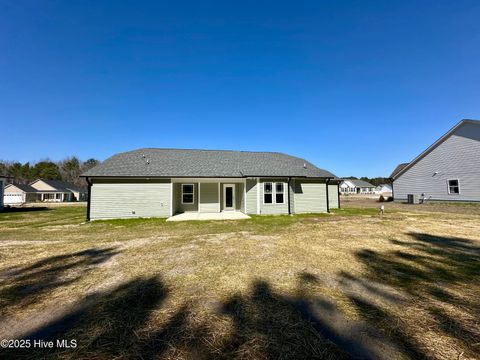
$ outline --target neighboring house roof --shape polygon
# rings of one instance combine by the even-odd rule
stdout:
[[[13,183],[6,185],[5,189],[11,186],[13,186],[17,188],[26,193],[34,193],[38,191],[38,190],[34,188],[29,185],[16,183]]]
[[[410,163],[402,163],[398,165],[397,166],[393,171],[390,176],[390,178],[393,178],[409,164]]]
[[[85,177],[212,177],[240,177],[253,176],[274,177],[278,176],[289,177],[336,178],[331,172],[319,168],[304,159],[276,152],[259,152],[239,151],[171,149],[147,148],[116,154],[81,175]]]
[[[84,192],[84,190],[80,188],[73,184],[66,182],[58,180],[38,179],[31,183],[32,184],[33,184],[39,181],[42,181],[48,185],[55,189],[53,192],[57,191],[58,192]],[[36,191],[43,192],[50,192],[48,191],[42,190],[38,190]],[[52,192],[52,190],[49,191]]]
[[[390,177],[393,179],[395,179],[402,175],[406,171],[427,155],[441,144],[446,140],[460,127],[468,123],[478,125],[480,126],[480,120],[464,119],[458,123],[439,139],[414,159],[399,170],[395,169],[392,173]]]
[[[366,181],[358,179],[348,179],[357,187],[361,187],[359,188],[366,187],[373,188],[376,187],[372,184]]]
[[[387,184],[381,184],[377,186],[376,189],[386,188],[392,190],[392,189],[391,185]]]

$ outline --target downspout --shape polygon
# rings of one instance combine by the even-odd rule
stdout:
[[[393,201],[395,201],[394,192],[394,179],[392,178],[390,178],[391,182],[392,192],[392,197]]]
[[[89,221],[90,221],[90,217],[91,199],[91,188],[92,184],[89,178],[87,176],[86,179],[88,186],[88,192],[87,207],[87,211],[86,220]]]
[[[290,195],[291,197],[290,190],[290,185],[291,177],[288,178],[287,187],[288,187],[287,194],[288,194],[287,198],[288,204],[288,214],[291,215],[291,210]]]
[[[327,178],[326,181],[326,195],[327,209],[327,213],[330,213],[329,198],[329,191],[328,186],[330,179],[331,178]]]

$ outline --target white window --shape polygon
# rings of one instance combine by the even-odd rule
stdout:
[[[182,204],[193,204],[194,202],[194,185],[192,184],[182,184]]]
[[[448,186],[448,193],[451,194],[460,194],[460,190],[459,181],[458,179],[447,180]]]
[[[285,193],[284,195],[285,184],[281,182],[274,183],[270,182],[265,182],[264,185],[264,204],[284,204],[285,202]]]

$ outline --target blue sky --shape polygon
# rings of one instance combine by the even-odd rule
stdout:
[[[30,161],[48,158],[55,160],[71,155],[103,159],[117,152],[143,147],[164,147],[279,151],[303,157],[339,176],[388,176],[397,163],[409,161],[462,118],[480,118],[480,1],[200,1],[46,1],[0,0],[0,117],[2,140],[0,159]]]

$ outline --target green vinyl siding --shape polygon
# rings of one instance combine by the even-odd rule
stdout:
[[[295,197],[294,202],[294,213],[312,213],[325,212],[327,211],[326,200],[326,184],[318,181],[296,179],[295,181],[294,192],[293,196]]]
[[[198,212],[198,183],[186,182],[184,184],[194,184],[194,204],[182,204],[182,184],[178,183],[174,183],[174,213],[193,212]]]
[[[270,215],[277,214],[288,214],[288,198],[287,179],[282,178],[276,179],[267,179],[263,178],[265,179],[260,179],[260,214],[266,214]],[[275,203],[275,196],[273,196],[273,203],[269,204],[264,204],[264,183],[266,182],[273,183],[273,187],[275,187],[275,183],[278,182],[284,183],[284,203],[279,204]]]
[[[201,183],[200,188],[199,197],[200,195],[199,210],[201,212],[219,212],[219,183]]]
[[[330,209],[334,209],[339,207],[338,200],[338,185],[336,184],[330,184],[328,185],[329,193],[329,205]]]
[[[246,180],[246,208],[247,206],[246,213],[249,214],[256,214],[257,212],[257,179],[251,178],[250,178]]]
[[[94,182],[91,187],[91,194],[90,217],[92,220],[99,219],[122,218],[151,217],[166,217],[170,216],[171,195],[171,184],[168,180],[136,181],[129,182],[129,180],[122,182]]]

